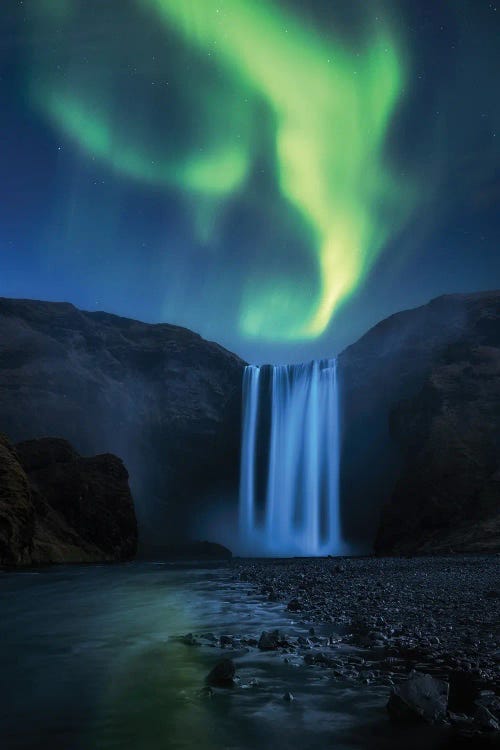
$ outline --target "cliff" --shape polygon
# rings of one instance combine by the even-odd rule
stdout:
[[[236,490],[238,484],[242,361],[221,347],[184,328],[165,324],[151,325],[100,312],[82,312],[70,304],[8,299],[0,299],[0,425],[14,442],[56,434],[67,440],[82,454],[112,453],[121,457],[129,470],[142,541],[155,546],[189,536],[194,509],[200,510],[215,494]]]
[[[490,336],[467,336],[460,345],[451,346],[440,363],[433,367],[424,384],[416,396],[399,404],[391,413],[390,430],[403,452],[403,467],[391,497],[383,510],[375,547],[380,553],[483,552],[500,551],[500,347],[500,336],[495,343]]]
[[[113,453],[122,457],[129,470],[144,551],[154,553],[199,537],[198,518],[214,515],[226,495],[234,513],[238,482],[241,420],[241,383],[244,364],[237,356],[185,329],[165,324],[151,325],[102,313],[84,313],[68,304],[0,299],[0,425],[16,441],[56,434],[70,441],[80,454]],[[416,309],[401,312],[379,323],[339,356],[343,436],[341,470],[342,521],[344,538],[356,553],[375,550],[382,554],[445,551],[478,551],[498,549],[499,462],[500,291],[464,295],[446,295]],[[33,493],[32,478],[12,470],[3,491],[15,494],[20,522],[16,529],[21,550],[34,522],[25,491]]]
[[[500,292],[485,292],[467,295],[449,295],[438,298],[419,308],[397,314],[381,322],[340,356],[344,411],[344,432],[342,478],[344,532],[350,540],[367,550],[372,544],[373,530],[378,528],[375,545],[377,552],[393,554],[420,552],[493,550],[499,548],[498,508],[500,504],[500,389]]]
[[[0,565],[11,566],[32,565],[45,563],[119,561],[133,558],[137,550],[137,526],[127,472],[120,459],[109,454],[86,458],[82,457],[64,440],[48,438],[24,442],[14,447],[4,436],[0,436]]]

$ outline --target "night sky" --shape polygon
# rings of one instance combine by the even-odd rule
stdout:
[[[333,355],[380,319],[396,311],[421,304],[438,294],[500,287],[500,126],[500,9],[487,0],[308,0],[2,0],[0,8],[0,295],[69,301],[86,310],[104,310],[147,321],[183,324],[254,362],[290,362]]]

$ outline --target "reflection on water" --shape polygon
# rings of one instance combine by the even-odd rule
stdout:
[[[392,750],[448,747],[446,736],[433,730],[394,730],[385,716],[386,691],[381,688],[362,688],[337,681],[326,671],[304,666],[300,660],[285,661],[282,654],[240,650],[223,652],[235,659],[239,681],[234,690],[216,691],[211,699],[202,693],[205,676],[222,654],[219,648],[188,646],[178,641],[177,636],[190,632],[258,636],[263,629],[283,628],[291,634],[303,634],[307,625],[290,620],[282,606],[256,600],[243,585],[232,582],[229,568],[137,563],[128,565],[50,568],[39,571],[0,574],[1,617],[0,622],[1,689],[0,700],[0,746],[6,749],[48,748],[52,750],[168,750],[180,748],[244,750],[315,750],[320,748]],[[296,698],[289,704],[282,699],[287,690]]]

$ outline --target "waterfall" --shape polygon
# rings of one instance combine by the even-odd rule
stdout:
[[[289,555],[314,555],[339,554],[341,546],[339,503],[339,403],[336,359],[297,365],[246,366],[243,378],[243,425],[239,509],[242,544],[246,554]]]

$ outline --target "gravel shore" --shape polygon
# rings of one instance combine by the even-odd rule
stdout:
[[[264,560],[234,560],[233,567],[236,579],[255,586],[255,594],[274,602],[282,602],[293,620],[304,622],[305,636],[291,641],[285,637],[279,642],[283,651],[300,655],[306,663],[329,669],[340,678],[360,681],[365,684],[399,685],[414,670],[447,680],[450,686],[449,708],[451,718],[466,723],[463,717],[476,711],[478,697],[498,712],[500,689],[500,558],[496,556],[451,556],[447,557],[387,558],[339,558]]]

